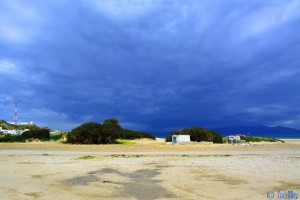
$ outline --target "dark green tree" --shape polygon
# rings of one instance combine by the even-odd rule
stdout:
[[[102,125],[98,123],[93,122],[89,122],[83,124],[78,127],[77,127],[70,132],[67,137],[68,142],[75,144],[100,144],[102,141],[102,137],[104,137],[102,134]]]
[[[191,142],[192,141],[197,141],[195,142],[206,141],[210,141],[216,143],[223,143],[221,135],[215,131],[211,130],[207,130],[199,126],[194,126],[196,127],[188,128],[184,128],[180,130],[174,131],[173,130],[172,135],[190,135]],[[169,141],[171,137],[169,135],[166,139]]]
[[[118,120],[113,118],[109,118],[104,121],[103,124],[92,122],[85,123],[77,127],[70,132],[67,137],[67,141],[74,144],[110,144],[115,143],[116,139],[118,138],[129,139],[133,139],[145,137],[155,139],[155,136],[151,134],[137,131],[132,131],[127,129],[123,129],[119,124]]]
[[[221,134],[220,134],[213,130],[208,130],[206,131],[212,135],[212,141],[215,143],[223,143],[223,140]]]
[[[103,124],[112,125],[119,126],[119,122],[118,119],[112,118],[107,118],[109,119],[105,119],[103,123]]]
[[[126,129],[122,129],[122,135],[121,133],[120,138],[125,139],[132,139],[147,138],[155,140],[156,139],[154,135],[153,134],[139,131],[130,130]]]
[[[50,138],[50,133],[49,129],[41,128],[37,129],[32,129],[28,131],[23,132],[21,135],[24,139],[43,139]]]
[[[172,135],[167,135],[166,139],[165,137],[165,142],[172,142]]]

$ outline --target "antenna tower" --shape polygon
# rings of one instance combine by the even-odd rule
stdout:
[[[14,113],[14,121],[13,121],[16,126],[18,123],[17,109],[17,102],[15,102]]]

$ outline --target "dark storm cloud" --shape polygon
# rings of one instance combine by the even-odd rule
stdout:
[[[300,84],[300,57],[300,26],[299,1],[188,1],[63,1],[59,3],[50,1],[29,1],[25,3],[21,1],[1,1],[0,6],[0,82],[1,86],[0,97],[1,117],[11,121],[13,101],[19,101],[21,119],[68,130],[85,121],[101,121],[107,117],[118,117],[122,124],[130,128],[156,132],[166,132],[183,126],[202,125],[206,127],[217,127],[235,124],[250,124],[283,125],[300,128],[299,92]]]

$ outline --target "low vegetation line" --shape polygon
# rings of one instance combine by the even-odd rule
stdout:
[[[93,159],[96,157],[94,156],[87,155],[85,156],[80,157],[77,159],[84,160]]]

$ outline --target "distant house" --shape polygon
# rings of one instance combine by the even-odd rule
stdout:
[[[19,122],[16,124],[16,122],[10,122],[7,124],[15,125],[33,125],[35,124],[31,121],[32,122]]]
[[[58,134],[62,132],[63,131],[57,130],[53,130],[49,132],[51,133],[49,134]]]
[[[5,134],[22,134],[24,132],[29,130],[30,129],[20,130],[10,130],[2,129],[2,127],[0,127],[0,133]]]
[[[239,135],[234,136],[232,135],[230,136],[228,136],[228,143],[233,144],[241,143],[241,139]]]
[[[190,139],[190,135],[173,135],[172,138],[172,144],[186,144],[191,142]]]

